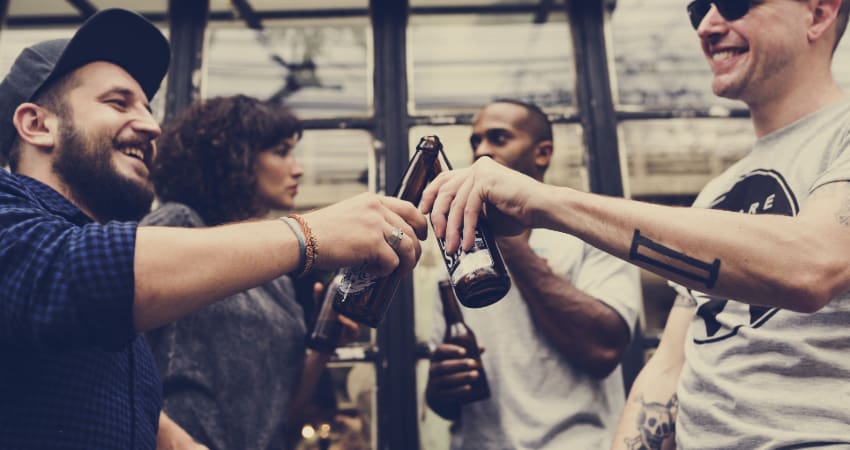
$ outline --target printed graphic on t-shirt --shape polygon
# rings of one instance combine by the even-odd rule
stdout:
[[[770,170],[755,170],[741,177],[728,192],[718,197],[711,205],[712,209],[740,212],[748,214],[770,214],[796,216],[800,210],[796,198],[781,174]],[[698,345],[715,342],[735,336],[740,328],[745,327],[757,328],[763,325],[780,310],[776,308],[751,305],[727,299],[694,292],[700,305],[696,314],[705,322],[704,335],[699,327],[694,328],[694,340]]]

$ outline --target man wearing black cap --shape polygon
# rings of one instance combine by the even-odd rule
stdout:
[[[369,193],[305,215],[195,230],[139,226],[134,221],[148,211],[154,195],[147,171],[155,154],[154,139],[161,133],[147,103],[157,90],[169,64],[169,45],[161,33],[140,15],[114,8],[93,14],[70,40],[44,41],[24,50],[0,85],[0,151],[7,157],[11,173],[0,170],[0,368],[0,449],[154,449],[160,406],[160,382],[145,340],[136,333],[168,323],[212,302],[286,274],[367,264],[381,276],[395,269],[409,272],[419,255],[418,237],[425,238],[425,220],[411,204]],[[394,235],[403,239],[392,248],[385,239]],[[346,223],[345,235],[338,230],[338,223]]]

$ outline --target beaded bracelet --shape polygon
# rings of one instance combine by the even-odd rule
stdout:
[[[289,214],[286,218],[294,219],[300,226],[305,236],[306,246],[304,253],[305,259],[303,268],[297,276],[302,277],[310,272],[318,258],[319,250],[319,246],[317,240],[312,234],[312,230],[304,218],[297,214]]]
[[[295,235],[299,244],[299,264],[297,269],[293,273],[303,273],[306,263],[306,242],[304,234],[300,225],[297,221],[289,217],[280,217],[280,220],[287,224],[291,229]]]

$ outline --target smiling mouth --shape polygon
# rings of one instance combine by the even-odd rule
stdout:
[[[744,53],[747,50],[722,50],[724,51],[719,51],[711,54],[712,61],[717,62],[722,62]]]

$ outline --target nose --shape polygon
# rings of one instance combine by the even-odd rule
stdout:
[[[292,176],[297,179],[303,176],[304,174],[304,167],[297,158],[294,161],[292,169]]]
[[[153,140],[161,134],[161,128],[151,112],[146,109],[143,109],[131,120],[130,125],[135,132],[146,135]]]
[[[492,147],[488,143],[486,140],[482,140],[482,141],[478,146],[473,149],[473,158],[476,160],[484,156],[488,156],[492,157],[493,155]]]
[[[697,29],[698,36],[702,39],[706,39],[721,32],[718,28],[726,25],[726,21],[717,9],[716,5],[712,3],[709,10],[703,18]]]

